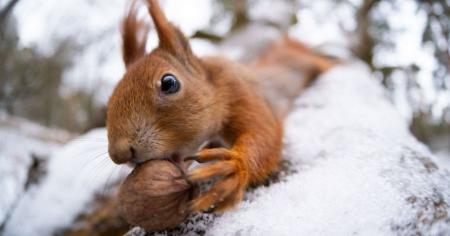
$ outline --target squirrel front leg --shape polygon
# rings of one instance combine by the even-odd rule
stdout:
[[[245,190],[249,184],[265,181],[271,172],[277,171],[281,149],[282,131],[281,125],[271,113],[263,112],[267,111],[266,107],[262,107],[255,113],[247,110],[235,118],[225,130],[225,138],[230,140],[232,144],[231,149],[223,148],[206,149],[199,152],[196,156],[192,158],[201,163],[216,161],[209,165],[195,169],[189,174],[189,178],[193,183],[204,181],[219,176],[219,180],[214,184],[210,190],[202,194],[192,202],[191,207],[192,211],[200,211],[212,208],[217,212],[222,212],[233,207],[242,200]],[[254,106],[248,109],[254,109]]]

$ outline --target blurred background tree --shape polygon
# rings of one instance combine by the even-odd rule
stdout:
[[[438,66],[433,75],[435,88],[438,92],[445,93],[450,93],[450,2],[445,0],[417,0],[419,7],[423,9],[427,12],[426,26],[422,38],[423,45],[430,45],[434,50],[434,55],[438,62]],[[415,134],[424,141],[432,144],[432,139],[443,143],[438,145],[446,145],[450,149],[450,106],[448,105],[438,112],[442,113],[434,123],[432,117],[433,113],[433,108],[432,106],[416,112],[415,118],[412,123],[412,129]]]
[[[392,92],[396,90],[406,90],[409,104],[412,110],[412,115],[410,125],[411,130],[417,138],[435,148],[445,148],[450,151],[450,101],[444,101],[444,106],[438,102],[440,98],[448,99],[450,79],[450,3],[445,0],[416,0],[417,6],[417,13],[424,13],[426,17],[425,25],[422,35],[422,46],[433,50],[437,65],[432,75],[433,85],[432,89],[435,96],[431,102],[424,99],[424,89],[420,83],[418,73],[423,69],[421,65],[413,64],[401,66],[394,66],[378,65],[374,61],[374,57],[377,52],[377,47],[383,46],[389,48],[395,47],[392,36],[395,32],[387,20],[386,12],[379,6],[383,4],[388,5],[395,10],[400,8],[404,1],[394,0],[363,0],[358,6],[347,0],[337,0],[335,4],[351,4],[356,8],[355,17],[357,25],[354,34],[356,36],[351,49],[354,55],[367,63],[379,76],[385,86]],[[395,81],[400,72],[406,79],[406,83],[400,84]]]
[[[72,42],[70,38],[56,41],[53,52],[49,55],[39,52],[35,47],[23,47],[19,46],[19,40],[15,18],[11,13],[20,1],[16,0],[10,0],[0,11],[0,109],[10,114],[19,116],[36,121],[46,126],[62,128],[75,132],[80,132],[96,125],[98,115],[100,107],[93,102],[93,94],[83,90],[76,90],[63,93],[61,89],[64,73],[72,64],[72,58],[75,50],[80,50],[80,46]]]

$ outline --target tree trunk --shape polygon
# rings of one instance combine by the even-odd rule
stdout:
[[[375,44],[374,40],[369,30],[371,23],[370,14],[373,7],[381,0],[364,0],[362,4],[358,10],[357,10],[355,18],[357,23],[357,27],[355,31],[355,35],[356,37],[353,44],[351,49],[355,56],[360,59],[367,63],[373,69],[373,51]]]
[[[19,1],[20,0],[12,0],[8,2],[4,8],[0,10],[0,29],[3,29],[5,21],[6,21],[9,15],[12,11],[16,5]]]

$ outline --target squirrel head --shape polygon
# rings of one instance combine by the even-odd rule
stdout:
[[[139,163],[152,159],[176,158],[196,151],[208,134],[207,130],[211,124],[210,117],[212,101],[215,92],[213,87],[208,81],[208,77],[199,59],[193,54],[188,41],[179,29],[173,26],[166,18],[156,0],[147,0],[150,15],[153,21],[159,40],[159,46],[149,53],[145,53],[145,46],[148,30],[148,26],[142,21],[137,19],[136,1],[132,3],[129,10],[122,23],[123,57],[126,68],[125,74],[114,90],[108,102],[107,125],[110,158],[116,163]]]

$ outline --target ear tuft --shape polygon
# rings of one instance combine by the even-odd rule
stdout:
[[[151,16],[158,34],[159,42],[159,47],[179,57],[186,56],[186,54],[192,54],[192,52],[188,40],[179,29],[174,26],[168,21],[157,0],[147,0],[149,7],[149,12]]]
[[[127,13],[122,22],[121,28],[121,32],[123,43],[122,47],[123,59],[126,67],[130,66],[134,62],[139,58],[144,56],[146,52],[145,50],[146,46],[147,36],[150,27],[144,20],[138,19],[137,14],[137,1],[133,0],[131,3]]]

